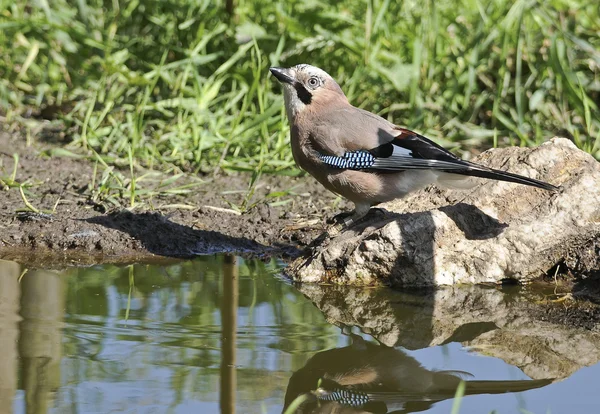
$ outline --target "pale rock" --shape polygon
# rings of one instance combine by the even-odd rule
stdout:
[[[583,272],[598,268],[598,258],[588,252],[596,250],[600,232],[600,164],[590,155],[580,150],[568,139],[555,138],[534,149],[513,147],[486,151],[474,160],[481,164],[543,180],[562,188],[556,193],[518,184],[479,179],[477,186],[469,190],[442,190],[432,186],[404,198],[382,205],[389,213],[371,213],[368,220],[325,240],[310,253],[294,262],[287,271],[294,281],[356,285],[422,286],[485,283],[498,283],[507,279],[525,282],[539,277],[558,263],[564,262],[576,266],[574,270]]]

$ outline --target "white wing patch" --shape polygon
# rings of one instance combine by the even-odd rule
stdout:
[[[412,151],[406,148],[401,147],[396,145],[394,145],[393,148],[392,156],[399,156],[408,157],[412,157]]]

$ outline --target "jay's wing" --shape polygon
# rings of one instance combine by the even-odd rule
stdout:
[[[396,127],[397,136],[391,140],[369,149],[363,149],[348,151],[338,155],[319,154],[319,158],[324,164],[337,168],[374,171],[372,172],[387,172],[425,169],[470,176],[513,182],[537,187],[556,192],[557,187],[541,181],[511,173],[493,169],[462,160],[427,138],[407,129]]]
[[[367,149],[345,152],[341,156],[321,155],[321,160],[328,165],[340,168],[378,170],[389,170],[394,171],[416,169],[433,169],[445,171],[458,171],[467,169],[471,164],[457,157],[434,142],[412,131],[397,127],[397,136],[389,142]]]
[[[434,142],[412,131],[398,127],[385,119],[362,109],[349,105],[324,111],[311,125],[310,143],[325,163],[335,167],[353,169],[388,170],[396,171],[410,169],[464,169],[469,164],[455,156]]]
[[[399,133],[395,125],[381,117],[350,105],[346,105],[340,108],[329,108],[318,113],[304,127],[310,130],[309,139],[311,146],[319,153],[324,155],[341,156],[348,152],[364,150],[370,150],[393,141]]]

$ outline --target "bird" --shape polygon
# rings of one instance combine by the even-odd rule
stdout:
[[[351,105],[339,84],[324,70],[308,64],[299,64],[288,68],[271,67],[270,72],[283,86],[285,108],[290,127],[292,155],[297,165],[311,175],[327,189],[353,202],[354,210],[339,223],[348,227],[364,218],[372,206],[403,197],[412,192],[434,183],[447,188],[470,188],[473,184],[469,177],[477,177],[522,184],[556,192],[559,188],[548,183],[516,174],[491,168],[461,159],[430,139],[418,133],[399,126],[375,114]]]
[[[390,347],[368,341],[356,334],[349,334],[350,344],[345,347],[330,349],[318,352],[306,361],[305,365],[293,373],[289,380],[284,399],[284,412],[298,396],[307,395],[305,409],[298,412],[310,412],[385,413],[403,409],[407,412],[424,411],[437,402],[453,397],[461,381],[465,381],[465,395],[490,394],[499,394],[511,392],[521,392],[546,386],[555,379],[517,380],[476,380],[469,372],[457,370],[429,370],[401,348]],[[309,409],[318,404],[327,408],[322,410]]]

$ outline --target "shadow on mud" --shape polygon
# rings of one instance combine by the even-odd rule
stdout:
[[[84,221],[120,231],[129,235],[140,242],[150,252],[157,255],[176,257],[190,257],[196,255],[230,252],[243,253],[253,253],[257,254],[266,253],[271,248],[246,238],[229,236],[215,231],[196,229],[170,221],[169,217],[156,213],[134,213],[127,211],[123,211],[85,219]]]

